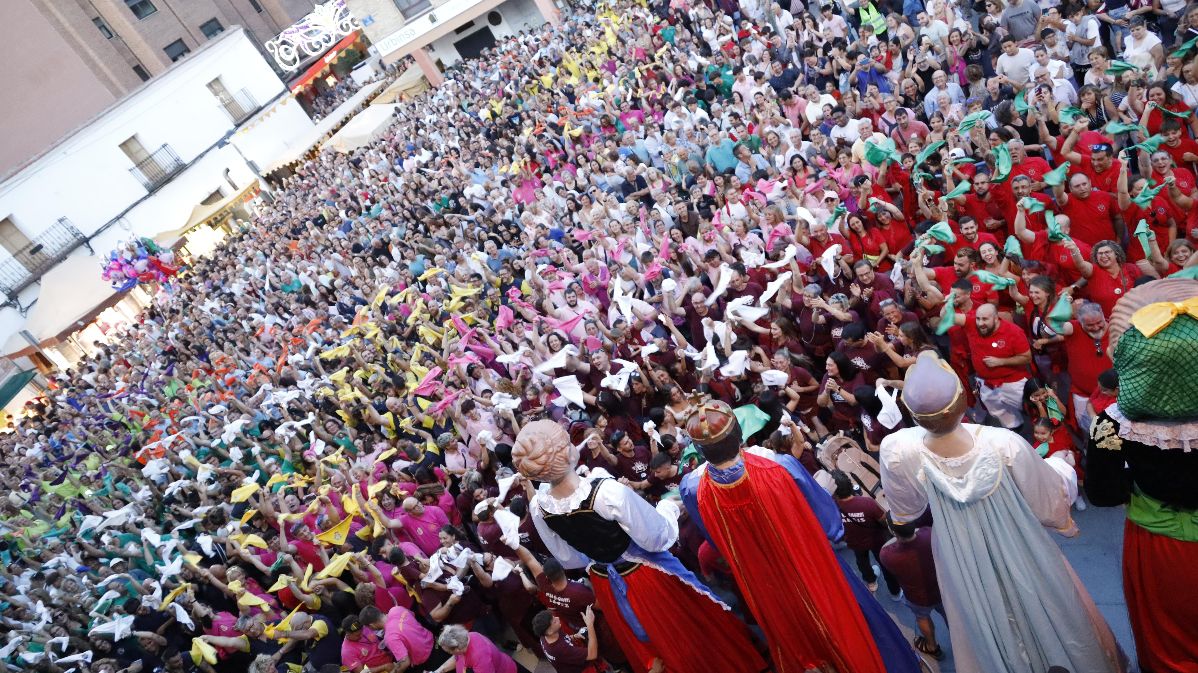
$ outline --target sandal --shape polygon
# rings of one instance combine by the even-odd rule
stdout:
[[[919,636],[914,639],[913,644],[915,648],[920,652],[931,656],[938,661],[945,659],[945,654],[942,648],[938,646],[933,649],[929,647],[926,637],[922,636]]]

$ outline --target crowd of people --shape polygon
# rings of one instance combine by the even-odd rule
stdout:
[[[863,579],[909,606],[919,652],[943,658],[931,617],[941,600],[929,562],[932,529],[888,523],[879,489],[816,455],[833,437],[875,457],[883,438],[913,423],[900,401],[903,373],[923,351],[940,351],[961,378],[973,421],[1018,431],[1044,456],[1063,455],[1084,479],[1086,428],[1118,394],[1105,336],[1112,307],[1133,287],[1198,266],[1195,164],[1198,159],[1198,6],[1180,2],[988,0],[978,4],[940,0],[777,5],[763,0],[612,1],[569,8],[558,23],[528,30],[449,70],[445,84],[401,105],[385,137],[351,154],[321,153],[275,184],[259,216],[211,255],[185,265],[134,326],[54,380],[36,415],[0,439],[5,497],[0,522],[0,658],[9,670],[98,673],[436,670],[513,673],[517,649],[546,661],[559,673],[666,670],[662,660],[640,661],[620,651],[588,585],[546,549],[529,510],[538,486],[511,469],[514,438],[531,420],[557,420],[580,450],[580,468],[617,479],[652,502],[676,498],[679,482],[705,459],[686,433],[686,421],[704,397],[734,407],[746,443],[793,455],[834,494]],[[733,605],[740,604],[734,569],[686,516],[679,523],[674,556]]]

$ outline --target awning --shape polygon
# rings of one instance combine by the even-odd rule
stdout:
[[[260,191],[259,181],[255,180],[239,192],[224,198],[212,204],[200,204],[194,208],[185,224],[178,228],[160,232],[154,236],[155,242],[166,248],[173,248],[176,242],[193,230],[205,224],[221,220],[237,207],[258,195]]]
[[[355,116],[322,145],[322,149],[331,148],[339,152],[347,153],[366,145],[381,137],[386,130],[394,122],[394,111],[398,106],[394,104],[390,105],[375,105],[371,104]]]
[[[0,387],[0,408],[5,406],[24,389],[27,384],[37,375],[38,371],[30,369],[21,371],[5,380]]]
[[[41,346],[53,345],[68,335],[86,326],[99,313],[118,302],[124,295],[100,278],[102,258],[86,254],[70,256],[42,276],[38,298],[21,329],[30,333]],[[33,352],[34,348],[18,331],[7,342],[4,350],[11,359]]]
[[[385,82],[380,81],[368,85],[364,87],[319,122],[306,134],[295,140],[288,149],[275,158],[262,173],[268,174],[300,159],[314,146],[321,142],[342,124],[345,119],[362,106],[364,102],[383,87]]]
[[[331,68],[332,63],[337,60],[341,52],[349,48],[361,38],[361,31],[353,31],[327,51],[301,75],[287,84],[292,93],[305,88]]]
[[[402,94],[413,97],[430,88],[428,81],[425,77],[423,71],[417,66],[410,66],[389,86],[372,101],[371,105],[391,104],[397,102]]]

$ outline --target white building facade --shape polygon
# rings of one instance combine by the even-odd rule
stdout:
[[[42,295],[41,278],[58,268],[87,269],[78,257],[94,255],[94,273],[81,273],[79,285],[101,284],[102,259],[122,241],[155,235],[185,227],[198,205],[217,203],[236,194],[256,193],[260,169],[294,148],[295,139],[309,135],[315,125],[240,27],[233,27],[210,41],[0,181],[0,289],[6,302],[0,309],[0,342],[11,355],[32,307]]]

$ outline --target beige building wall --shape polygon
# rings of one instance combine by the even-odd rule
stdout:
[[[368,15],[374,19],[370,26],[364,26],[363,30],[370,40],[375,43],[390,35],[403,26],[405,22],[403,15],[398,11],[394,0],[347,0],[347,5],[352,13],[360,20]]]
[[[4,27],[4,39],[0,40],[0,58],[9,65],[9,99],[0,116],[0,175],[7,174],[72,130],[78,127],[118,99],[119,84],[107,81],[78,53],[68,37],[60,34],[59,27],[41,13],[32,0],[1,0],[0,5],[0,26]],[[112,50],[108,59],[120,59]]]

